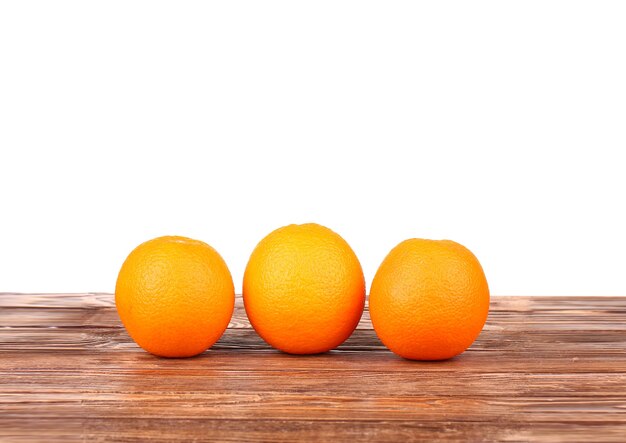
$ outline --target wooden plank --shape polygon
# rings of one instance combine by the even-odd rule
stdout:
[[[626,434],[626,297],[494,297],[488,322],[477,342],[465,354],[446,362],[411,362],[392,355],[377,339],[366,312],[355,334],[337,350],[317,356],[292,356],[272,350],[255,334],[245,316],[240,297],[231,324],[219,343],[203,355],[189,359],[161,359],[143,352],[129,338],[118,320],[111,294],[4,294],[0,295],[0,441],[137,441],[204,440],[227,441],[339,441],[362,439],[373,441],[428,440],[517,441],[623,441]]]

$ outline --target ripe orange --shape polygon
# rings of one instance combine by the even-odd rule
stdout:
[[[132,251],[123,264],[118,276],[115,293],[116,306],[120,317],[129,334],[137,344],[150,353],[165,357],[188,357],[202,353],[216,342],[226,329],[234,310],[234,288],[231,275],[224,260],[212,247],[200,241],[178,236],[164,236],[145,242]]]
[[[453,241],[441,240],[410,239],[402,242],[391,250],[380,266],[375,276],[370,290],[369,305],[372,323],[379,338],[393,352],[407,359],[424,360],[438,360],[450,358],[463,352],[474,342],[484,326],[489,311],[489,289],[483,270],[478,260],[467,248]]]
[[[336,347],[346,340],[357,326],[363,311],[365,299],[365,283],[361,266],[354,252],[343,238],[331,230],[318,224],[290,225],[277,229],[261,240],[252,253],[244,273],[243,296],[245,309],[252,325],[259,335],[273,347],[292,354],[311,354],[324,352]]]

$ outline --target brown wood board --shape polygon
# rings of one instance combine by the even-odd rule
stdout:
[[[493,297],[487,325],[474,345],[462,355],[444,362],[410,362],[393,355],[378,341],[366,311],[354,335],[336,350],[316,356],[292,356],[274,350],[264,343],[249,325],[239,297],[229,329],[210,351],[190,359],[161,359],[144,352],[131,341],[119,321],[111,294],[28,294],[0,293],[0,441],[164,441],[168,440],[257,441],[401,441],[430,440],[485,441],[626,441],[626,297]]]

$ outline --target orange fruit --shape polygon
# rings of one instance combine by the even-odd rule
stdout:
[[[474,342],[484,326],[489,311],[489,291],[486,277],[478,260],[467,248],[453,241],[441,240],[409,239],[394,247],[381,264],[372,282],[369,299],[370,316],[375,331],[385,346],[395,353],[407,359],[424,360],[438,360],[451,358],[463,352]]]
[[[354,252],[343,238],[331,230],[318,224],[290,225],[277,229],[261,240],[252,253],[244,273],[243,296],[245,310],[252,325],[259,335],[270,345],[285,352],[295,354],[311,354],[325,352],[336,347],[345,341],[355,329],[361,317],[365,300],[365,284],[362,268]]]
[[[202,353],[216,342],[226,329],[234,310],[234,288],[231,275],[224,260],[212,247],[200,241],[178,236],[166,236],[147,241],[133,250],[122,265],[116,284],[115,300],[118,313],[128,333],[137,344],[150,353],[165,357],[188,357]]]

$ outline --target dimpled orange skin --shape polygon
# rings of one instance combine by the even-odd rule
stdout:
[[[381,341],[393,352],[407,359],[420,360],[440,360],[452,358],[466,350],[479,335],[487,318],[489,307],[489,291],[487,281],[479,261],[467,248],[453,241],[441,240],[410,239],[401,243],[391,250],[378,269],[371,286],[369,300],[370,315],[374,329]]]
[[[245,309],[252,326],[265,341],[275,348],[291,354],[314,354],[328,351],[343,343],[355,329],[362,315],[365,299],[365,283],[362,269],[357,257],[345,240],[330,229],[317,224],[289,225],[273,231],[258,244],[252,253],[244,273],[243,296]]]
[[[129,334],[137,344],[150,353],[164,357],[189,357],[202,353],[218,340],[228,325],[234,309],[234,288],[231,275],[224,260],[212,247],[200,241],[178,236],[166,236],[147,241],[132,251],[123,264],[118,276],[115,293],[116,306],[120,317]]]

